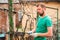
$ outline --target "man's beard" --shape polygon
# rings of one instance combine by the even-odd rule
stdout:
[[[44,15],[44,11],[41,13],[38,12],[39,15],[42,16]]]

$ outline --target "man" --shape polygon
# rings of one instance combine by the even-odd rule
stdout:
[[[53,35],[52,26],[52,21],[50,17],[49,17],[45,11],[46,11],[46,6],[43,4],[38,4],[37,7],[37,12],[39,15],[37,19],[37,23],[35,28],[31,31],[27,32],[32,34],[29,34],[33,36],[34,36],[34,40],[47,40],[46,36],[47,37],[49,37]],[[33,33],[34,32],[36,33]]]

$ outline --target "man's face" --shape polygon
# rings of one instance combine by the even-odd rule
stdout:
[[[40,6],[37,7],[37,11],[41,17],[42,16],[44,15],[44,11],[42,7]]]

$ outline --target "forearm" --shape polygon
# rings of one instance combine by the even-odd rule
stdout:
[[[46,36],[46,37],[54,35],[51,33],[39,33],[38,36]]]
[[[48,27],[47,30],[48,28],[48,32],[44,33],[41,33],[37,36],[53,36],[53,33],[52,28],[54,27]]]

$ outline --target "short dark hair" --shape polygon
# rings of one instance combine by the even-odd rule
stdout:
[[[43,4],[37,4],[36,7],[42,6],[40,7],[45,8],[47,7]]]

